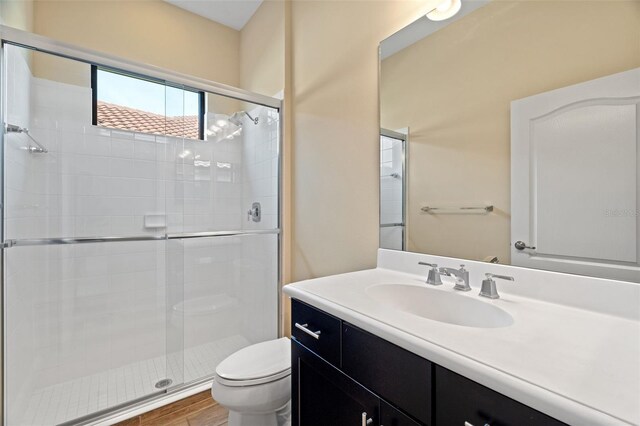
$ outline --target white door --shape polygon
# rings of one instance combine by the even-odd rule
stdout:
[[[514,265],[631,281],[640,281],[639,206],[640,178],[638,172],[640,161],[639,139],[640,131],[640,68],[521,99],[511,102],[511,260]]]

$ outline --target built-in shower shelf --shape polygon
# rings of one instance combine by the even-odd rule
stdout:
[[[145,229],[163,229],[167,227],[167,218],[165,214],[146,214],[144,217],[144,225]]]

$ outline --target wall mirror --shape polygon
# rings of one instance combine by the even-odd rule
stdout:
[[[380,44],[380,247],[622,280],[640,282],[640,1],[477,1],[463,0],[456,16],[437,22],[425,15]]]

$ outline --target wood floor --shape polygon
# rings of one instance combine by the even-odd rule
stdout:
[[[212,399],[210,391],[205,391],[195,395],[143,414],[134,418],[118,423],[114,426],[227,426],[228,411]]]

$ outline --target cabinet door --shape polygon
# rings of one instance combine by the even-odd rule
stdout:
[[[310,351],[298,342],[292,341],[292,426],[358,426],[362,425],[377,426],[379,422],[379,398]]]
[[[432,365],[429,361],[418,356],[381,338],[343,321],[342,346],[342,371],[353,379],[395,406],[408,413],[421,422],[428,425],[432,425]]]
[[[406,415],[389,404],[381,400],[380,405],[380,426],[421,426],[421,424],[415,421]]]
[[[565,424],[529,407],[457,374],[437,365],[435,374],[436,390],[436,425],[446,426],[450,425],[497,426],[559,426]]]

